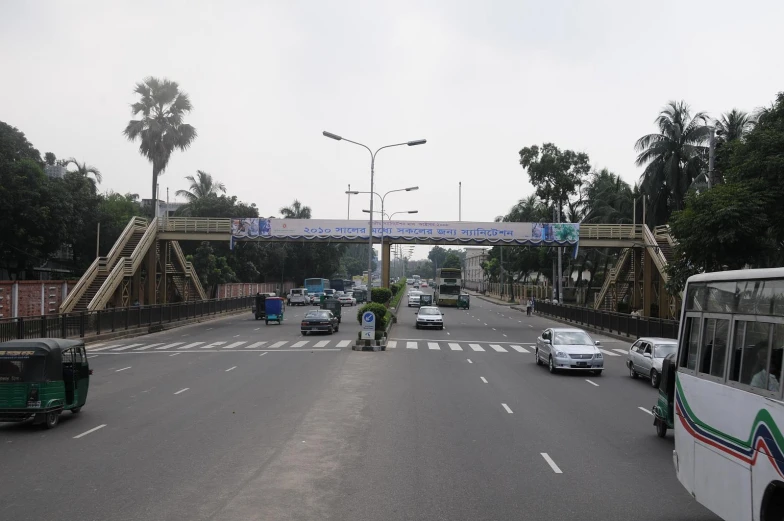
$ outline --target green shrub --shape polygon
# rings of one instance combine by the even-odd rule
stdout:
[[[397,295],[397,294],[400,289],[400,285],[397,283],[395,283],[391,285],[390,288],[392,295],[393,296]]]
[[[366,304],[360,308],[357,313],[357,319],[361,326],[362,323],[362,316],[364,312],[369,311],[373,312],[375,316],[375,327],[376,331],[383,331],[386,329],[387,321],[387,308],[382,304],[373,302]]]
[[[371,292],[371,301],[375,303],[385,304],[391,300],[392,294],[391,290],[387,288],[373,288]]]

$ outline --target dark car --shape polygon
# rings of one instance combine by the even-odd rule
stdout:
[[[313,310],[306,313],[301,323],[301,332],[303,336],[307,335],[310,332],[326,332],[330,334],[339,330],[339,319],[331,311],[320,309],[318,310]]]

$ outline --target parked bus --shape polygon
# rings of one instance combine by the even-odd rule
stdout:
[[[310,295],[316,295],[317,299],[322,293],[323,295],[325,289],[331,288],[329,279],[317,278],[309,278],[304,280],[304,285]]]
[[[693,497],[724,520],[752,519],[758,521],[784,518],[784,405],[782,391],[782,356],[784,345],[784,268],[730,271],[697,275],[688,279],[681,317],[674,389],[674,464],[678,479]]]
[[[461,291],[461,269],[457,268],[441,268],[437,270],[435,282],[434,300],[437,306],[457,306],[457,302]]]

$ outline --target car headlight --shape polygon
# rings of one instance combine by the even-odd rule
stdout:
[[[600,352],[596,352],[594,356],[596,357],[594,358],[603,358],[603,354]]]
[[[555,356],[559,358],[564,358],[568,356],[563,352],[561,351],[556,351]]]

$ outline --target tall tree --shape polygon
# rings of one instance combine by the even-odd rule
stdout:
[[[564,206],[568,203],[570,196],[575,195],[591,169],[588,154],[569,150],[561,150],[552,143],[544,143],[541,149],[536,145],[524,148],[519,153],[521,166],[528,171],[531,184],[535,187],[537,196],[547,204],[553,203],[555,207],[562,211]]]
[[[428,258],[432,263],[435,269],[443,267],[447,256],[449,251],[437,245],[428,252]],[[435,274],[435,272],[427,276],[432,278]]]
[[[158,177],[164,172],[174,151],[178,149],[184,151],[189,147],[197,136],[196,129],[182,120],[193,109],[188,95],[180,91],[178,83],[166,79],[162,80],[149,76],[144,81],[137,83],[134,92],[140,96],[139,100],[131,105],[132,115],[142,117],[137,120],[130,120],[123,133],[129,141],[140,140],[139,152],[150,161],[153,167],[152,184],[152,202],[158,199],[157,191]]]
[[[226,194],[225,184],[215,181],[212,175],[198,169],[195,177],[191,175],[184,177],[190,184],[189,190],[177,190],[176,196],[185,198],[189,204],[201,198],[212,196],[216,196],[220,193]]]
[[[280,208],[280,212],[284,218],[299,219],[311,219],[311,209],[309,206],[305,206],[299,201],[295,199],[291,206],[284,207]]]
[[[52,166],[56,164],[56,157],[54,153],[50,152],[46,152],[44,158],[45,156],[45,163],[50,166]]]
[[[72,157],[65,160],[64,165],[66,168],[72,164],[76,166],[75,173],[88,179],[91,174],[94,178],[95,182],[100,183],[102,182],[102,174],[96,167],[89,165],[85,162],[81,162],[81,163]],[[47,164],[54,164],[52,163],[48,163],[50,157],[47,157]],[[54,155],[52,153],[52,159],[54,159]]]
[[[734,141],[743,138],[747,133],[753,129],[756,119],[751,115],[743,111],[736,109],[732,109],[731,111],[724,114],[721,117],[716,123],[718,138],[719,141],[726,142]]]
[[[705,165],[708,150],[704,145],[708,139],[710,131],[706,124],[706,115],[700,112],[692,116],[689,106],[684,102],[671,101],[660,113],[655,122],[659,129],[659,133],[646,135],[637,140],[634,148],[639,154],[636,160],[637,166],[646,166],[641,178],[641,190],[651,201],[651,207],[648,212],[649,222],[655,225],[666,223],[672,211],[682,209],[686,193],[693,180],[700,175]]]
[[[587,213],[583,222],[590,223],[619,224],[629,224],[633,222],[634,193],[630,185],[624,181],[617,175],[603,168],[600,172],[593,174],[585,189]]]
[[[16,128],[4,122],[0,121],[0,164],[28,159],[42,165],[40,153],[27,139],[24,134]]]

